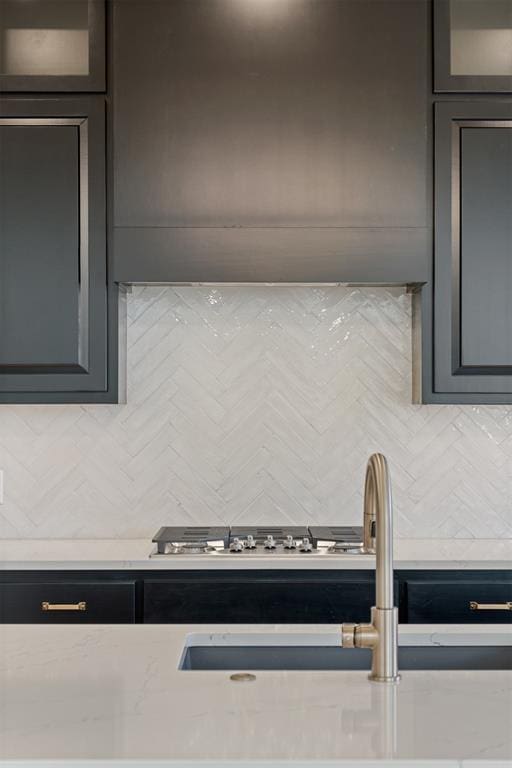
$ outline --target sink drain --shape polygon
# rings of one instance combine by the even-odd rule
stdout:
[[[230,676],[230,680],[237,682],[245,682],[252,681],[256,680],[256,675],[249,673],[235,673]]]

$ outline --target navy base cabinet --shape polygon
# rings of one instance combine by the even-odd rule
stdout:
[[[512,623],[512,583],[508,580],[496,578],[489,581],[480,581],[476,579],[461,580],[445,579],[437,582],[424,576],[420,580],[406,583],[406,592],[407,606],[406,619],[408,623],[458,623],[467,624],[498,623]]]
[[[101,580],[91,581],[78,580],[72,581],[45,581],[35,580],[23,583],[12,581],[0,584],[0,622],[5,623],[133,623],[135,619],[135,585],[134,581],[114,582],[106,582]]]
[[[375,600],[375,573],[367,570],[325,571],[154,571],[4,571],[0,573],[0,623],[22,622],[27,623],[124,623],[201,624],[272,623],[339,624],[344,621],[364,622],[369,620],[371,607]],[[395,603],[399,608],[400,623],[507,623],[512,621],[512,571],[395,571]]]
[[[143,619],[145,623],[252,623],[257,622],[280,623],[338,623],[344,620],[357,622],[367,620],[375,597],[374,579],[371,575],[343,578],[330,576],[317,578],[304,573],[290,576],[281,573],[270,577],[236,578],[235,573],[208,575],[199,579],[183,577],[170,580],[144,580],[144,610]]]

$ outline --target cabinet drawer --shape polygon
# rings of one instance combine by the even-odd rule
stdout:
[[[407,622],[415,623],[512,623],[512,610],[505,610],[506,603],[512,601],[512,582],[500,581],[420,581],[407,583]],[[474,603],[478,604],[478,609],[471,608]]]
[[[351,582],[327,581],[317,582],[285,581],[213,581],[146,580],[144,586],[144,621],[148,623],[224,623],[325,623],[347,621],[368,621],[370,608],[374,601],[374,583],[358,581]]]
[[[62,583],[8,583],[0,585],[0,623],[133,623],[135,615],[135,582],[116,583],[84,582],[77,581]]]

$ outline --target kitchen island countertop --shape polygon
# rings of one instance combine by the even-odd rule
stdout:
[[[512,671],[405,671],[399,686],[369,683],[366,672],[257,672],[253,682],[232,682],[228,671],[182,671],[178,669],[184,646],[198,635],[223,643],[231,632],[237,636],[236,642],[245,642],[244,633],[266,633],[272,637],[321,638],[323,645],[337,644],[339,636],[337,627],[271,626],[158,626],[154,625],[76,626],[4,625],[0,634],[0,765],[4,768],[38,765],[42,768],[130,765],[136,768],[250,766],[343,766],[410,765],[448,768],[490,765],[512,766]],[[512,626],[478,627],[421,625],[400,627],[401,644],[512,644]]]

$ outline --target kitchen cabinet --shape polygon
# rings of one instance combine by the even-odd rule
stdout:
[[[0,584],[0,623],[133,623],[135,619],[135,583],[131,581],[116,582],[88,581],[39,581],[20,583],[9,582]]]
[[[196,623],[200,624],[225,623],[339,623],[343,621],[366,622],[375,599],[375,574],[373,570],[339,570],[325,571],[303,570],[284,571],[263,569],[256,571],[219,570],[208,571],[174,570],[148,570],[0,571],[0,622],[77,622]],[[512,571],[396,570],[394,576],[395,603],[399,609],[399,622],[404,623],[506,623],[512,620],[512,610],[506,609],[506,603],[512,603]],[[73,606],[68,610],[43,611],[43,602]],[[501,604],[499,608],[489,609],[481,605]],[[77,609],[79,602],[86,603],[86,610]],[[471,609],[471,602],[480,603],[478,609]]]
[[[512,582],[503,580],[481,581],[474,579],[456,581],[448,579],[437,581],[428,578],[406,583],[407,606],[406,615],[407,623],[462,623],[466,624],[481,623],[512,623]]]
[[[366,576],[348,579],[336,577],[309,579],[304,573],[301,578],[286,578],[281,576],[233,579],[232,575],[209,574],[207,578],[198,579],[182,578],[167,580],[144,580],[144,623],[214,623],[225,622],[248,623],[259,621],[283,623],[326,623],[346,621],[366,621],[375,598],[374,578]]]
[[[291,2],[233,2],[229,0],[153,0],[113,0],[112,40],[114,133],[114,279],[127,282],[311,282],[334,281],[414,283],[429,280],[431,265],[431,230],[428,214],[427,106],[430,4],[425,0],[298,0]]]
[[[512,92],[512,0],[434,0],[434,56],[435,92]]]
[[[424,401],[439,402],[510,403],[512,395],[512,239],[512,101],[467,101],[437,103],[435,113],[435,272],[433,301],[432,378],[432,393],[425,396]]]
[[[6,98],[0,99],[0,403],[115,402],[117,398],[117,362],[115,344],[117,301],[117,288],[107,288],[105,157],[105,105],[103,96],[90,97]]]
[[[96,92],[105,90],[105,5],[103,0],[1,0],[0,5],[0,92]]]

